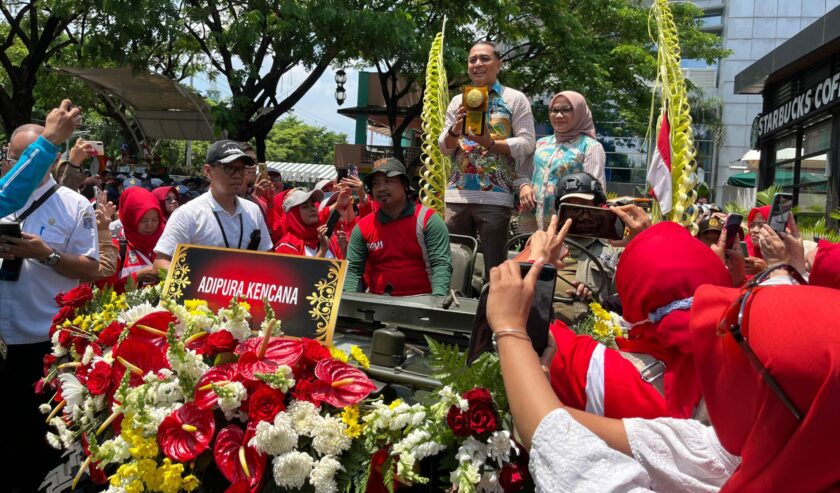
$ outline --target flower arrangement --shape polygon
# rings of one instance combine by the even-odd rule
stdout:
[[[285,338],[271,310],[257,333],[249,327],[249,305],[236,299],[215,314],[201,301],[188,301],[182,306],[160,299],[156,286],[122,296],[81,286],[55,299],[61,308],[51,327],[52,353],[45,357],[45,376],[39,383],[39,390],[53,394],[43,409],[55,431],[47,436],[50,443],[60,449],[81,441],[86,458],[77,478],[86,470],[93,481],[108,485],[108,492],[160,491],[164,492],[195,491],[207,481],[223,481],[222,485],[205,485],[209,489],[251,493],[272,482],[282,489],[296,489],[306,485],[318,492],[337,492],[336,475],[342,468],[342,457],[359,431],[348,425],[345,417],[376,388],[359,367],[368,363],[358,349],[339,359],[315,340]]]
[[[621,318],[618,314],[604,309],[598,302],[593,302],[589,304],[590,312],[584,319],[572,328],[578,335],[587,335],[599,342],[611,348],[616,348],[615,338],[627,337],[626,330],[622,327]]]
[[[390,492],[411,485],[456,487],[459,492],[516,492],[533,486],[527,471],[528,454],[514,441],[513,423],[507,407],[497,356],[487,353],[467,367],[465,353],[429,339],[431,362],[442,385],[424,403],[369,397],[376,387],[363,371],[370,365],[364,352],[354,345],[348,353],[313,340],[284,337],[270,306],[266,306],[266,319],[255,332],[250,329],[250,305],[236,299],[215,313],[201,300],[188,300],[181,305],[161,298],[159,287],[148,287],[119,295],[82,286],[55,299],[60,308],[51,328],[52,352],[44,358],[44,376],[37,389],[51,398],[41,407],[53,429],[47,440],[58,449],[81,444],[86,458],[75,479],[86,473],[110,493],[218,491],[233,493],[304,490],[325,493],[340,491]]]

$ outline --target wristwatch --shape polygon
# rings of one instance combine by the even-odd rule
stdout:
[[[60,253],[56,250],[54,248],[52,252],[41,262],[44,264],[50,266],[55,266],[60,261],[61,257]]]

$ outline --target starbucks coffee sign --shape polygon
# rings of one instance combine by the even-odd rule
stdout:
[[[775,108],[759,115],[756,120],[757,127],[756,132],[759,139],[793,123],[805,119],[811,114],[835,105],[840,99],[840,71],[826,78],[815,85],[795,95],[787,101]]]

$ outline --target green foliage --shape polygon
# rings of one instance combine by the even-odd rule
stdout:
[[[476,387],[483,387],[490,391],[500,408],[507,408],[507,399],[501,375],[501,371],[498,356],[494,353],[485,353],[478,357],[471,365],[467,365],[467,355],[456,346],[438,342],[426,336],[426,341],[430,349],[429,364],[435,371],[434,378],[440,380],[443,386],[449,385],[457,393],[461,393]]]
[[[288,116],[274,125],[266,140],[266,160],[273,161],[330,164],[334,164],[334,145],[347,142],[347,134],[332,132],[323,127],[308,125],[294,116]]]

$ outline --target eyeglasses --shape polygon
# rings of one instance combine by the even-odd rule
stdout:
[[[234,166],[231,164],[216,164],[213,166],[219,167],[229,176],[233,176],[237,174],[242,175],[250,171],[256,167],[254,165]]]
[[[760,360],[748,343],[748,340],[741,329],[746,328],[744,324],[744,317],[747,312],[748,303],[753,294],[757,292],[760,284],[773,272],[780,269],[786,270],[800,285],[808,284],[795,268],[786,264],[780,264],[769,268],[758,274],[747,284],[744,293],[735,301],[719,324],[718,331],[722,332],[726,330],[731,333],[734,339],[752,365],[756,368],[773,393],[777,396],[798,421],[802,421],[802,414]]]
[[[569,114],[573,112],[573,107],[569,106],[564,106],[566,107],[556,107],[550,108],[549,113],[552,115],[560,114],[563,115]]]

